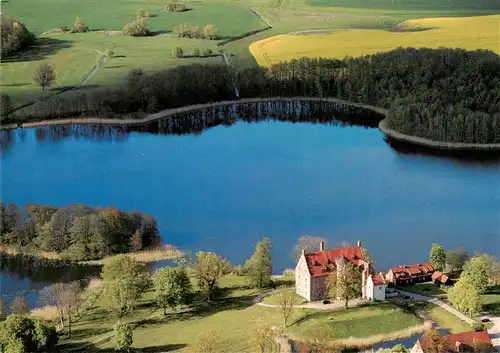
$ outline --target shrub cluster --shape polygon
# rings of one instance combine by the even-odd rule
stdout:
[[[218,39],[217,29],[214,25],[210,24],[206,25],[200,30],[199,26],[186,22],[174,28],[173,31],[177,36],[181,38],[198,39],[205,39],[214,40]]]
[[[137,19],[143,19],[151,17],[151,14],[143,9],[141,8],[137,10]]]
[[[209,57],[213,56],[213,51],[210,49],[205,49],[202,51],[199,50],[201,49],[195,48],[190,52],[190,57]],[[186,57],[185,53],[181,47],[177,47],[172,50],[172,56],[175,58],[179,58]]]
[[[60,208],[44,205],[31,204],[24,208],[20,208],[13,204],[6,206],[0,202],[0,213],[3,224],[0,235],[0,243],[4,245],[27,246],[46,251],[51,251],[62,253],[71,260],[88,260],[101,258],[108,255],[138,250],[155,244],[158,239],[158,232],[156,220],[148,215],[137,212],[123,212],[114,207],[100,208],[94,208],[81,204],[75,204]]]
[[[33,44],[35,40],[35,36],[31,32],[30,33],[22,23],[10,17],[5,16],[1,15],[0,19],[1,50],[1,57],[6,57],[20,50],[24,49]]]
[[[82,33],[87,32],[89,31],[89,27],[85,24],[82,22],[80,17],[76,17],[75,21],[74,22],[72,32],[77,33]]]
[[[132,22],[125,25],[123,29],[123,34],[138,37],[143,36],[147,36],[151,35],[151,33],[147,27],[147,24],[144,19],[140,18],[142,19],[137,19]]]
[[[188,8],[186,6],[186,5],[179,3],[172,3],[165,7],[165,11],[172,12],[183,12],[188,11]]]

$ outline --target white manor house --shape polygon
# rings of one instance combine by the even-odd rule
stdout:
[[[326,279],[331,273],[336,272],[337,268],[343,268],[342,263],[351,262],[359,268],[362,278],[362,298],[370,300],[385,300],[385,296],[387,284],[384,278],[381,274],[372,274],[369,263],[365,261],[365,256],[359,240],[356,246],[347,247],[328,250],[324,249],[325,243],[321,241],[319,251],[307,254],[303,251],[295,269],[295,277],[296,293],[302,297],[309,301],[316,301],[325,299],[328,294]]]

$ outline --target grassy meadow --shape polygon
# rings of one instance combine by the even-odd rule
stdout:
[[[258,319],[278,328],[282,327],[282,319],[277,308],[260,307],[253,304],[257,295],[268,295],[273,296],[276,292],[271,289],[262,291],[248,288],[244,277],[229,275],[220,279],[221,298],[209,305],[201,305],[178,311],[168,311],[166,316],[156,307],[152,290],[144,294],[133,313],[123,320],[135,323],[133,348],[142,352],[160,352],[165,351],[188,352],[200,333],[215,329],[224,337],[228,351],[246,353],[256,352],[252,340],[252,329]],[[421,320],[390,303],[384,303],[346,310],[322,311],[296,309],[289,321],[289,325],[284,332],[298,339],[305,339],[309,331],[320,325],[328,327],[332,339],[363,338],[378,334],[388,334],[392,331],[422,325]],[[95,352],[112,352],[114,342],[109,338],[116,320],[103,309],[99,296],[94,305],[73,324],[73,337],[63,336],[60,342],[60,349],[68,350],[86,346],[82,351]],[[293,277],[276,278],[278,284],[293,284]],[[373,325],[373,320],[377,320],[381,325]]]
[[[343,58],[347,56],[355,57],[363,55],[392,50],[399,47],[426,47],[433,48],[446,47],[471,49],[487,49],[500,53],[500,36],[499,27],[500,15],[457,18],[431,18],[411,20],[402,23],[391,30],[372,29],[341,30],[319,34],[290,34],[280,35],[255,42],[250,45],[250,50],[260,65],[267,66],[281,61],[285,61],[302,57],[322,57]]]

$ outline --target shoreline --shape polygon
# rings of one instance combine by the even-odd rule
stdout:
[[[399,141],[439,150],[462,151],[500,151],[500,143],[488,144],[465,143],[459,142],[450,142],[434,140],[416,136],[401,133],[388,127],[386,119],[384,119],[379,122],[379,129],[388,137]]]
[[[143,118],[138,119],[126,118],[126,119],[89,117],[45,120],[32,122],[0,124],[0,131],[7,130],[53,126],[70,125],[102,125],[122,127],[131,127],[143,125],[173,116],[179,114],[188,113],[199,110],[224,106],[253,103],[260,103],[276,101],[308,101],[327,102],[351,106],[370,110],[378,114],[386,116],[389,110],[384,108],[349,101],[337,98],[305,97],[270,97],[266,98],[247,98],[239,100],[224,101],[186,106],[168,109],[147,115]],[[384,135],[395,140],[439,150],[460,151],[500,151],[500,143],[490,144],[483,144],[439,141],[401,133],[388,127],[386,118],[379,122],[378,127]]]
[[[109,119],[93,117],[58,119],[44,120],[36,122],[13,123],[4,125],[0,125],[0,130],[10,130],[20,128],[28,128],[61,125],[84,124],[90,124],[118,126],[136,126],[149,123],[176,115],[182,113],[187,113],[204,109],[238,104],[259,103],[274,101],[296,101],[300,100],[329,102],[334,103],[347,105],[360,108],[368,109],[385,116],[389,110],[387,109],[348,101],[336,98],[302,97],[271,97],[267,98],[247,98],[238,100],[224,101],[186,106],[175,108],[167,109],[156,113],[150,114],[141,119]]]

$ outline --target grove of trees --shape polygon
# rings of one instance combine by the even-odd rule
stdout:
[[[81,204],[74,204],[59,208],[48,205],[29,204],[22,208],[14,204],[6,205],[0,202],[0,244],[9,246],[22,247],[29,247],[33,249],[56,252],[71,260],[85,260],[98,259],[109,255],[139,250],[157,244],[159,238],[156,220],[150,216],[136,211],[128,212],[121,211],[114,207],[96,208]]]
[[[7,317],[6,320],[0,323],[0,352],[19,353],[28,352],[32,353],[41,352],[54,352],[58,339],[57,333],[54,328],[46,325],[39,319],[24,315],[12,314]]]

